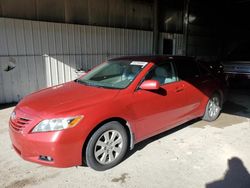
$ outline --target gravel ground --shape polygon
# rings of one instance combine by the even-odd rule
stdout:
[[[250,187],[250,113],[250,91],[236,90],[230,91],[229,101],[225,103],[225,107],[222,114],[217,121],[210,123],[198,120],[193,121],[140,143],[128,154],[126,158],[121,164],[110,170],[103,172],[97,172],[87,167],[75,167],[62,169],[43,166],[25,161],[20,158],[11,147],[11,143],[8,133],[8,118],[14,107],[0,106],[0,176],[0,187],[16,187],[20,188],[25,187],[68,187],[72,188],[77,187],[106,187],[110,188],[115,187],[158,187],[181,188],[238,188],[236,187],[246,188]]]

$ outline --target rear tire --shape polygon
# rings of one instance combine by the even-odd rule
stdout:
[[[202,118],[203,120],[208,121],[210,122],[215,120],[219,117],[221,110],[221,100],[219,94],[215,93],[209,100],[206,106],[205,113],[203,117]]]
[[[127,133],[125,129],[119,122],[113,121],[105,124],[95,131],[88,142],[86,149],[85,158],[85,160],[88,166],[95,170],[99,171],[103,171],[111,168],[115,166],[121,162],[127,151],[128,145],[128,137]]]

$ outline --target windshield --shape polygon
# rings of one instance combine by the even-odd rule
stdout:
[[[102,64],[96,68],[91,71],[83,77],[78,79],[77,81],[86,85],[98,87],[121,89],[126,88],[135,78],[147,64],[147,62],[134,61],[122,60],[116,61],[112,60],[114,61],[109,61]]]

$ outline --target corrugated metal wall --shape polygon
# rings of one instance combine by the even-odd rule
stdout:
[[[4,103],[18,101],[24,96],[39,89],[69,81],[76,78],[75,69],[82,68],[87,70],[104,61],[109,58],[124,55],[137,55],[152,54],[153,33],[149,31],[131,30],[125,29],[75,25],[33,21],[3,18],[0,18],[0,103]],[[162,34],[161,37],[173,38],[175,49],[174,53],[180,54],[181,39],[182,35],[172,34]],[[7,67],[14,63],[17,67],[8,72],[4,71]]]
[[[74,79],[76,76],[75,69],[79,68],[88,69],[100,63],[108,58],[115,56],[139,54],[152,54],[152,32],[146,31],[133,30],[88,26],[32,21],[13,19],[0,18],[0,103],[11,102],[20,100],[24,95],[45,87],[54,85]],[[8,72],[3,70],[10,64],[15,62],[16,68]]]

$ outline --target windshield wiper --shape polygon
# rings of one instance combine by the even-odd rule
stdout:
[[[88,82],[78,79],[76,79],[75,82],[88,86],[91,86],[99,88],[114,89],[118,89],[120,88],[111,87],[107,86],[99,85],[95,83]]]
[[[80,83],[85,85],[89,85],[90,84],[80,79],[76,79],[75,82]]]

